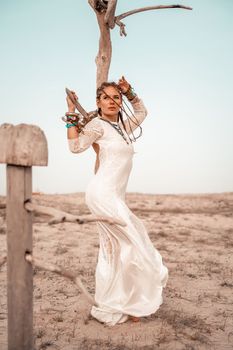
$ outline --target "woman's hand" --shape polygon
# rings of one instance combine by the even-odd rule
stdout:
[[[76,107],[75,106],[71,99],[70,99],[68,95],[67,95],[66,99],[68,107],[68,111],[70,112],[74,112]],[[78,98],[74,90],[73,92],[71,89],[71,92],[75,100],[78,100]]]
[[[122,93],[126,93],[128,90],[130,86],[130,85],[124,77],[123,75],[122,78],[119,79],[118,84],[119,87],[122,92]]]

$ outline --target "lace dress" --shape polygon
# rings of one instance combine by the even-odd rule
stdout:
[[[69,139],[69,147],[71,152],[78,153],[83,152],[94,143],[99,144],[99,166],[98,170],[91,180],[86,191],[86,203],[92,213],[96,215],[107,216],[124,221],[125,227],[118,224],[111,225],[107,223],[97,222],[100,244],[95,279],[96,284],[95,299],[97,306],[93,306],[91,310],[92,316],[101,322],[112,325],[126,321],[129,315],[138,317],[150,315],[158,309],[162,302],[162,289],[166,285],[168,277],[168,268],[163,264],[161,255],[151,242],[144,224],[127,206],[125,202],[125,194],[129,176],[131,171],[134,148],[120,122],[118,123],[129,143],[107,122],[103,120],[98,116],[90,121],[85,127],[77,139]],[[143,121],[147,113],[142,101],[136,97],[131,103],[139,124]],[[135,129],[136,125],[126,120],[126,128],[129,133]]]

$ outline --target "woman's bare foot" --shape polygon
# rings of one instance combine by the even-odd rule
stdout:
[[[133,322],[139,322],[140,321],[140,317],[130,316],[129,315],[129,320],[131,320]]]

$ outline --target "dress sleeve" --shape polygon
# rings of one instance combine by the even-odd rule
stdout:
[[[103,135],[103,129],[100,120],[96,117],[86,124],[85,126],[79,134],[77,138],[72,139],[68,139],[69,148],[72,153],[80,153],[86,150]]]
[[[126,132],[127,130],[128,134],[132,133],[143,121],[147,115],[147,111],[144,105],[143,101],[136,96],[131,102],[131,103],[134,113],[135,119],[132,115],[131,117],[132,121],[128,118],[125,120],[124,121],[126,128]]]

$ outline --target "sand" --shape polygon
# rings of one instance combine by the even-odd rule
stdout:
[[[35,349],[61,349],[65,350],[90,349],[144,349],[189,350],[206,349],[227,350],[233,349],[233,193],[191,195],[157,195],[129,193],[126,198],[127,203],[132,211],[145,223],[150,237],[154,245],[161,253],[164,263],[169,268],[169,280],[163,294],[163,303],[156,313],[137,322],[130,321],[112,328],[99,323],[89,315],[90,306],[84,297],[71,281],[50,272],[35,269],[34,276],[34,333]],[[90,293],[94,294],[95,282],[94,276],[98,250],[98,236],[95,223],[80,225],[72,223],[62,223],[55,225],[48,225],[49,217],[38,215],[34,217],[33,234],[33,254],[44,261],[60,265],[79,274]],[[33,198],[37,203],[58,208],[77,215],[89,214],[88,209],[84,203],[84,193],[64,195],[54,195],[36,194]],[[7,350],[7,309],[6,286],[6,264],[0,268],[0,350]],[[0,259],[6,252],[5,209],[0,205]],[[5,201],[5,197],[0,197],[0,204]]]

